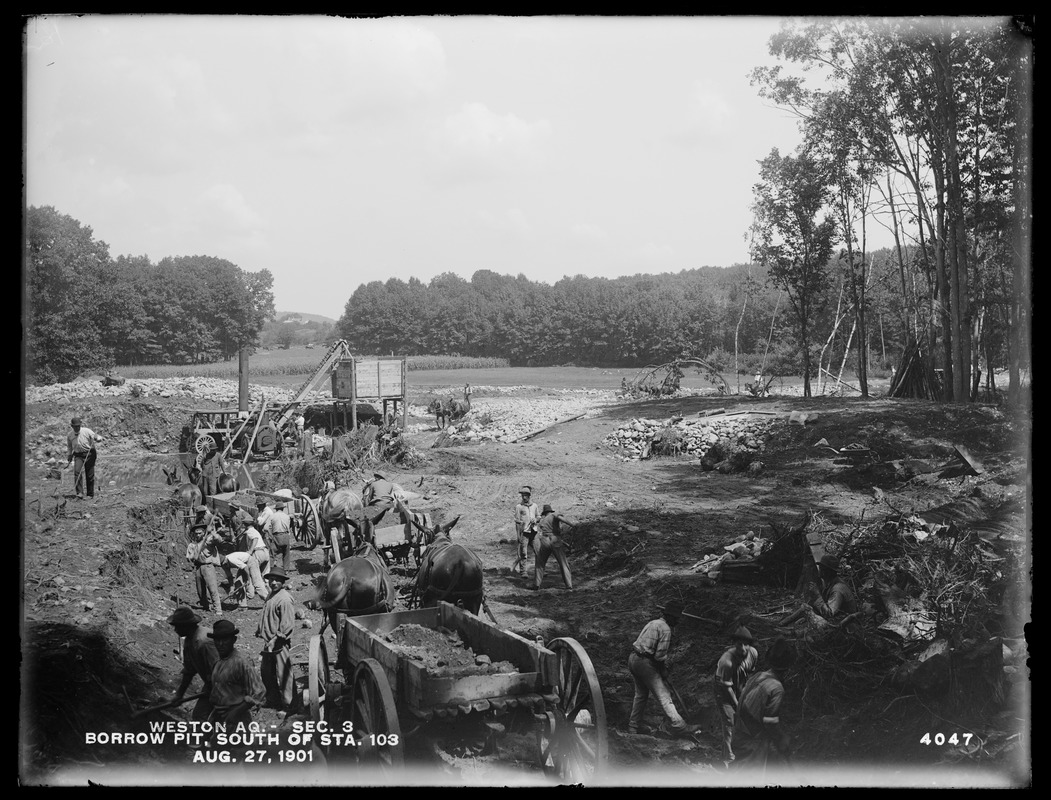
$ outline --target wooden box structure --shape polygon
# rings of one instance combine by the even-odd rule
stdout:
[[[387,357],[352,358],[339,360],[332,371],[332,395],[338,407],[342,403],[344,410],[349,406],[352,427],[357,428],[358,404],[371,404],[381,408],[384,420],[399,416],[402,429],[407,425],[407,363],[404,357],[391,356]]]

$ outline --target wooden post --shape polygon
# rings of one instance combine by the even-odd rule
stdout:
[[[356,359],[351,359],[351,405],[352,423],[355,430],[357,429],[357,379],[357,363]]]
[[[401,362],[401,392],[402,414],[401,425],[403,431],[407,426],[407,363],[404,357]]]
[[[239,377],[238,410],[241,414],[247,413],[249,408],[249,386],[248,382],[249,374],[249,356],[247,348],[241,347],[239,351],[239,369],[238,373]]]

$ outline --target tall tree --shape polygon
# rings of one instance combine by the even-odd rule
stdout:
[[[826,285],[830,259],[836,242],[837,226],[828,210],[829,192],[829,175],[827,169],[806,153],[782,157],[776,148],[760,164],[760,180],[753,188],[752,259],[767,267],[769,280],[787,294],[797,322],[803,367],[804,396],[811,397],[812,357],[812,330]]]

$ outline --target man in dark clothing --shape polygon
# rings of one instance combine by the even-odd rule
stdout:
[[[212,670],[212,688],[210,696],[213,708],[208,720],[215,722],[226,722],[229,730],[236,730],[236,723],[243,722],[246,726],[252,723],[252,711],[261,706],[265,699],[265,690],[259,674],[251,661],[234,648],[239,631],[231,621],[219,620],[213,626],[212,632],[207,634],[214,642],[219,658]]]
[[[200,676],[203,683],[203,697],[199,698],[192,713],[192,719],[196,721],[207,720],[212,710],[212,703],[210,699],[211,690],[212,671],[219,658],[214,642],[208,636],[205,630],[199,626],[202,618],[186,606],[180,606],[167,620],[173,626],[177,635],[184,638],[182,679],[173,700],[181,701],[195,676]]]
[[[808,615],[816,614],[828,621],[838,621],[857,611],[857,605],[852,591],[839,575],[840,564],[838,558],[829,554],[824,554],[818,564],[819,581],[808,585],[806,590],[808,602],[778,622],[778,627],[785,627]]]
[[[734,743],[740,757],[733,764],[735,769],[745,769],[757,771],[761,774],[771,765],[778,763],[787,764],[791,753],[790,740],[781,726],[780,714],[784,696],[782,677],[795,660],[795,653],[791,643],[779,638],[773,643],[767,656],[768,668],[749,677],[742,689],[734,729]]]
[[[572,577],[561,534],[561,525],[576,527],[576,523],[555,513],[550,504],[544,504],[540,518],[535,525],[536,531],[531,543],[535,556],[535,585],[531,588],[540,589],[543,582],[545,567],[549,557],[553,554],[559,566],[563,580],[567,589],[572,589]]]

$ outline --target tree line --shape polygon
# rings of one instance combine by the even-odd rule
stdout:
[[[206,256],[168,257],[153,265],[145,256],[110,257],[108,245],[95,239],[91,228],[49,206],[28,208],[25,220],[25,296],[24,315],[25,373],[27,382],[43,384],[69,381],[85,371],[101,371],[122,365],[204,363],[231,358],[243,346],[255,346],[264,322],[274,316],[272,276],[266,269],[252,274],[223,259]]]
[[[827,288],[835,252],[843,269],[847,318],[854,331],[861,390],[866,391],[873,263],[866,249],[866,233],[875,224],[892,231],[905,345],[933,355],[944,374],[943,399],[961,401],[976,397],[983,364],[989,380],[992,366],[1008,366],[1012,399],[1019,400],[1020,374],[1028,365],[1031,301],[1030,286],[1033,41],[1032,19],[1000,17],[953,18],[823,19],[789,22],[770,41],[768,50],[784,64],[754,69],[751,79],[762,97],[797,115],[804,138],[796,154],[783,155],[775,149],[761,164],[761,177],[754,190],[752,258],[767,267],[771,279],[788,297],[804,358],[804,377],[809,378],[811,343],[820,335],[821,295]]]

